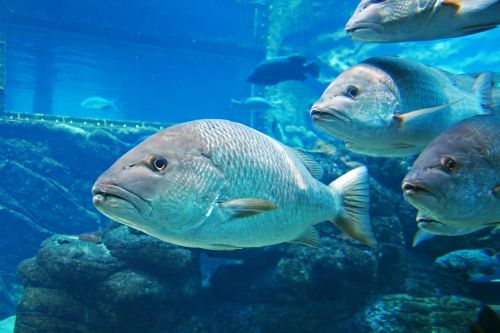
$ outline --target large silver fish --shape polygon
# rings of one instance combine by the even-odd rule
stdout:
[[[452,236],[470,233],[483,228],[500,224],[500,119],[490,116],[477,116],[461,122],[440,135],[422,152],[414,163],[412,168],[403,181],[402,187],[405,199],[420,211],[417,219],[419,228],[429,233]]]
[[[184,246],[218,250],[229,250],[241,248],[266,246],[283,242],[294,242],[314,245],[318,243],[318,236],[313,225],[329,219],[348,234],[366,244],[374,244],[368,213],[369,195],[367,171],[365,167],[354,169],[327,186],[314,178],[308,169],[317,174],[319,170],[312,161],[294,150],[259,132],[240,124],[222,120],[200,120],[181,124],[165,129],[140,144],[124,155],[97,180],[93,188],[93,203],[99,211],[114,220],[168,242]]]
[[[492,92],[494,81],[494,75],[489,73],[458,75],[398,57],[389,56],[371,58],[344,71],[330,84],[321,97],[311,108],[312,121],[322,130],[346,142],[346,147],[353,152],[374,156],[406,156],[419,153],[441,132],[462,120],[473,116],[492,113],[495,106],[492,100]]]
[[[429,40],[462,36],[476,33],[492,29],[500,24],[500,0],[495,0],[362,0],[346,25],[345,29],[352,40],[370,42],[395,42],[406,41]]]

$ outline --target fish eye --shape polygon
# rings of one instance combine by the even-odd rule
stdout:
[[[163,157],[159,156],[153,156],[155,155],[148,157],[148,161],[149,163],[155,171],[161,171],[165,170],[168,165],[168,164],[167,160]]]
[[[358,96],[359,94],[359,89],[356,87],[352,85],[348,85],[346,91],[346,96],[351,97],[349,98],[354,98]]]
[[[446,157],[442,159],[440,164],[441,164],[444,169],[449,173],[453,173],[456,169],[457,167],[457,163],[453,158],[449,157]]]

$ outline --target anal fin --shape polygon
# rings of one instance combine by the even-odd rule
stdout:
[[[320,245],[320,239],[317,231],[314,227],[310,226],[312,227],[307,228],[299,237],[291,241],[288,242],[291,243],[296,243],[306,245],[312,247],[319,247]]]

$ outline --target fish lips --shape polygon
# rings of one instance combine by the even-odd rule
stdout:
[[[403,181],[402,187],[404,198],[413,205],[417,207],[422,206],[427,201],[431,200],[435,200],[438,204],[443,205],[445,201],[445,198],[442,193],[428,185],[423,182],[413,179]]]
[[[385,27],[381,24],[369,22],[357,22],[351,23],[349,21],[345,28],[346,33],[354,40],[362,40],[366,39],[363,37],[370,37],[383,34],[385,31]]]
[[[99,183],[95,183],[92,189],[94,206],[102,213],[107,216],[116,214],[124,210],[137,212],[140,216],[150,216],[152,213],[152,208],[149,203],[134,193],[122,187],[113,184]]]
[[[310,112],[311,117],[313,121],[318,123],[321,122],[339,122],[348,127],[352,127],[352,122],[351,118],[341,111],[331,108],[313,107]]]

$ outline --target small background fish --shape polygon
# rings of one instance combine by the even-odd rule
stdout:
[[[80,106],[87,109],[100,110],[98,111],[109,110],[116,110],[118,109],[116,105],[114,100],[109,100],[102,97],[96,96],[91,97],[87,98],[81,102]]]

